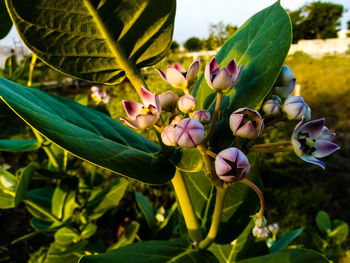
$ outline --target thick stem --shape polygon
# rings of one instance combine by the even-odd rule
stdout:
[[[202,249],[206,249],[212,244],[216,237],[219,229],[221,218],[222,212],[227,191],[223,188],[216,188],[216,198],[214,211],[211,226],[208,233],[207,237],[202,241],[199,244],[199,248]]]
[[[37,58],[38,57],[34,54],[32,54],[32,59],[30,63],[29,72],[28,80],[27,82],[27,86],[30,87],[32,86],[32,77],[35,65]]]
[[[140,90],[141,86],[148,88],[141,74],[141,72],[128,58],[125,53],[125,52],[119,44],[113,37],[105,26],[97,11],[91,3],[91,0],[84,0],[84,3],[92,17],[95,21],[100,32],[103,36],[107,43],[116,60],[120,66],[125,72],[126,76],[130,81],[140,96]]]
[[[265,202],[264,197],[262,192],[259,188],[258,186],[257,186],[252,182],[244,178],[239,181],[240,182],[248,186],[253,190],[255,191],[258,196],[260,200],[260,205],[259,216],[263,216],[265,208]]]
[[[214,153],[207,149],[205,145],[202,144],[196,147],[200,151],[204,165],[206,173],[206,175],[211,181],[215,186],[220,188],[223,187],[223,181],[216,175],[215,168],[213,162],[213,161],[210,157],[214,158],[216,157],[215,153]]]
[[[217,93],[216,103],[213,116],[211,122],[209,130],[207,134],[207,135],[204,140],[204,144],[209,140],[214,130],[215,124],[217,120],[220,107],[222,98],[222,93]]]
[[[289,151],[293,151],[293,148],[290,144],[289,146],[281,147],[274,147],[276,148],[271,147],[265,148],[261,147],[257,147],[253,146],[249,148],[249,151],[252,152],[270,153],[285,152]]]
[[[181,209],[183,214],[188,231],[190,237],[194,242],[198,242],[202,240],[202,231],[199,224],[197,217],[192,206],[189,194],[187,189],[182,175],[180,171],[178,170],[177,169],[174,177],[171,182],[172,182]]]

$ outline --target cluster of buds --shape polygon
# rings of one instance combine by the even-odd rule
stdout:
[[[110,99],[110,96],[107,95],[106,91],[100,91],[99,87],[95,86],[92,86],[91,89],[91,97],[95,104],[97,105],[101,103],[105,104],[109,103]]]
[[[294,76],[293,72],[289,67],[283,66],[279,75],[274,85],[270,98],[263,104],[262,109],[266,116],[270,117],[274,117],[279,116],[284,113],[288,120],[301,120],[303,117],[308,120],[311,118],[311,110],[302,97],[298,96],[291,96],[295,88],[296,80]]]
[[[270,233],[266,225],[266,221],[265,217],[259,214],[255,214],[257,215],[253,216],[255,223],[255,225],[252,231],[254,237],[261,239],[266,239],[270,234]]]

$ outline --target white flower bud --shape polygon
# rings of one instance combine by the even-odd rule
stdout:
[[[196,107],[196,102],[195,98],[191,95],[185,95],[181,97],[180,98],[178,102],[178,107],[181,112],[188,113],[194,111]]]

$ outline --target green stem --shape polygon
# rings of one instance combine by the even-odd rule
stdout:
[[[37,58],[38,57],[34,54],[32,54],[32,59],[30,63],[29,72],[28,80],[27,85],[29,87],[33,86],[32,85],[32,77],[35,65]]]
[[[196,147],[200,151],[204,165],[206,173],[206,175],[216,187],[221,188],[223,187],[223,182],[216,174],[215,169],[212,158],[216,158],[216,154],[207,149],[205,145],[202,144]]]
[[[264,212],[265,208],[265,202],[264,197],[262,192],[259,188],[258,186],[257,186],[252,182],[247,179],[244,178],[239,181],[240,182],[248,186],[253,190],[255,191],[258,196],[260,200],[260,208],[259,213],[258,211],[260,217],[263,217]]]
[[[212,118],[210,127],[206,137],[205,138],[203,144],[206,144],[210,138],[213,132],[218,115],[221,103],[222,97],[222,93],[217,93],[216,103],[213,116]]]
[[[216,237],[219,229],[224,202],[226,197],[227,191],[223,188],[216,188],[216,198],[215,205],[212,222],[207,236],[204,240],[199,243],[199,248],[202,249],[206,249],[212,244]]]
[[[194,242],[198,242],[202,240],[202,231],[198,222],[198,220],[191,203],[190,197],[187,189],[182,175],[181,172],[177,169],[174,177],[171,182],[173,186],[184,217],[185,221],[188,231],[190,237]]]
[[[55,168],[59,169],[59,164],[56,159],[49,146],[42,146],[43,149],[52,163]]]
[[[257,144],[252,146],[255,147],[261,147],[266,148],[280,146],[286,146],[291,145],[291,142],[289,141],[283,141],[281,142],[270,143],[262,144]]]
[[[126,55],[124,50],[114,38],[104,24],[96,9],[95,9],[91,3],[91,0],[84,0],[84,3],[92,17],[95,21],[101,33],[105,39],[107,43],[117,62],[125,72],[126,76],[130,81],[139,95],[140,95],[140,90],[141,86],[148,88],[143,78],[140,70],[130,61]]]
[[[293,149],[293,148],[290,144],[289,146],[283,147],[278,147],[274,148],[270,147],[269,148],[257,147],[253,146],[249,148],[249,151],[253,152],[270,153],[285,152],[294,150]]]

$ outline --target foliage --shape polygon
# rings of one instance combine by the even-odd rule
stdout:
[[[317,39],[336,38],[339,30],[340,22],[344,10],[343,5],[326,2],[317,1],[305,5],[299,9],[289,13],[292,23],[293,29],[293,43],[297,43],[300,39]]]
[[[171,44],[170,48],[171,52],[173,52],[174,53],[179,51],[180,46],[178,42],[174,41],[172,41]]]
[[[0,39],[2,39],[7,36],[7,35],[10,31],[13,25],[9,15],[6,8],[5,1],[0,1]]]
[[[209,29],[209,35],[207,39],[203,40],[205,48],[209,50],[214,50],[222,46],[226,40],[232,36],[237,30],[237,26],[233,26],[229,24],[224,24],[221,20],[220,22],[216,24],[212,23],[210,24]]]
[[[196,37],[192,37],[188,39],[184,42],[184,48],[188,51],[198,51],[202,49],[203,47],[203,41]]]

